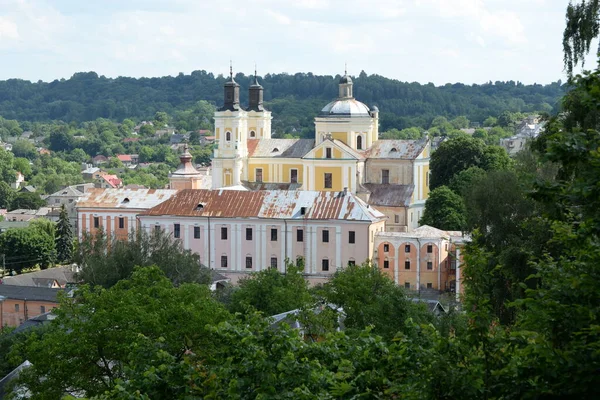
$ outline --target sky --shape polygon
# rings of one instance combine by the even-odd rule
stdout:
[[[349,75],[357,75],[363,70],[368,74],[377,74],[402,81],[440,84],[460,82],[469,84],[501,80],[512,80],[527,83],[548,83],[565,78],[562,60],[562,38],[567,0],[209,0],[0,0],[0,79],[19,78],[35,81],[68,78],[75,72],[93,71],[106,76],[155,77],[204,70],[217,74],[228,74],[230,59],[235,72],[252,73],[256,62],[258,74],[309,72],[321,75],[343,74],[346,62]]]

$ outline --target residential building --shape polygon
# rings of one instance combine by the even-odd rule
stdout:
[[[256,76],[249,90],[249,105],[244,109],[240,103],[240,87],[230,70],[230,77],[224,86],[224,104],[215,113],[215,132],[216,144],[212,166],[212,189],[245,186],[253,190],[279,189],[340,192],[346,188],[351,193],[357,195],[371,205],[371,196],[374,202],[382,202],[391,229],[401,231],[417,228],[429,191],[429,167],[430,145],[428,138],[421,140],[379,140],[379,111],[376,106],[370,107],[353,98],[353,81],[346,73],[339,81],[339,97],[326,105],[315,119],[315,139],[275,139],[271,137],[271,113],[263,106],[263,89]]]
[[[48,213],[52,211],[52,208],[48,207],[42,207],[37,210],[21,209],[17,209],[6,213],[5,218],[6,222],[24,222],[29,221],[33,219],[39,218],[46,217]]]
[[[0,319],[3,327],[17,327],[30,318],[46,313],[59,305],[58,298],[58,293],[66,291],[63,289],[56,289],[44,287],[16,286],[10,285],[0,285]]]
[[[95,234],[100,228],[108,235],[123,239],[127,239],[129,233],[137,228],[137,215],[148,210],[173,196],[178,191],[166,189],[108,189],[94,188],[85,193],[76,205],[79,237],[81,238],[84,232]]]
[[[463,244],[470,239],[457,231],[445,231],[425,225],[410,232],[380,232],[375,237],[375,250],[373,254],[373,260],[380,270],[385,273],[397,284],[415,292],[428,291],[446,291],[455,292],[458,297],[462,292],[460,281],[460,269],[462,262],[461,249]]]
[[[48,206],[53,208],[53,212],[49,213],[48,218],[56,222],[57,222],[60,215],[60,208],[64,205],[66,209],[69,220],[76,233],[77,226],[77,214],[75,206],[78,200],[83,197],[85,192],[95,187],[94,183],[88,183],[86,184],[74,185],[66,187],[46,197],[46,202]]]
[[[120,154],[116,157],[126,166],[135,165],[137,164],[139,160],[139,156],[136,154]]]
[[[71,284],[76,284],[75,274],[76,272],[74,268],[70,266],[58,266],[60,267],[55,267],[12,276],[7,276],[1,279],[0,283],[4,285],[41,287],[54,288],[64,288]]]
[[[15,176],[15,180],[12,184],[11,182],[11,187],[16,190],[20,189],[20,187],[24,184],[25,180],[25,176],[20,172],[16,172]]]
[[[122,181],[117,175],[109,174],[104,172],[100,172],[98,177],[94,179],[95,181],[95,186],[98,188],[104,188],[108,189],[113,188],[118,188],[122,187]]]
[[[293,191],[271,190],[255,191],[233,190],[201,190],[185,189],[145,212],[139,214],[140,227],[148,232],[163,231],[182,241],[183,247],[199,254],[203,264],[236,281],[241,276],[268,268],[275,268],[285,273],[285,260],[304,260],[305,274],[311,282],[323,282],[339,269],[351,263],[360,264],[372,257],[375,234],[385,229],[385,216],[349,191]]]
[[[108,162],[108,158],[103,155],[98,155],[92,158],[92,164],[95,166],[97,166]]]

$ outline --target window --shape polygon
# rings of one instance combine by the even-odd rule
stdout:
[[[262,182],[263,180],[263,170],[262,168],[258,168],[254,171],[256,171],[256,182]]]
[[[94,216],[93,221],[94,228],[99,228],[99,217],[95,217]]]
[[[221,268],[227,268],[228,266],[228,257],[226,255],[222,255],[221,258]]]
[[[355,242],[355,231],[349,231],[349,237],[348,241],[350,244],[354,244]]]
[[[427,253],[432,253],[433,251],[433,246],[431,245],[427,245]]]
[[[383,249],[384,252],[389,252],[389,244],[384,244]]]
[[[325,189],[331,189],[332,187],[332,174],[330,173],[324,173],[324,185]]]
[[[245,261],[246,267],[247,269],[251,269],[252,267],[252,257],[248,256],[246,256],[246,260]]]
[[[384,260],[383,267],[385,269],[389,269],[389,260]]]
[[[154,228],[154,234],[156,235],[160,234],[161,230],[161,226],[159,225],[155,225]]]
[[[250,241],[253,240],[253,229],[251,228],[246,228],[246,240]]]
[[[297,238],[297,242],[303,242],[303,229],[297,229],[297,236],[296,234]]]
[[[174,229],[173,236],[176,238],[180,238],[181,234],[180,228],[180,224],[174,224]]]
[[[323,259],[322,262],[322,271],[329,271],[329,260],[327,259]]]
[[[270,268],[275,269],[277,269],[277,258],[275,257],[271,257],[270,262]]]
[[[301,215],[305,215],[306,213],[307,207],[301,207],[300,212]]]
[[[223,240],[227,240],[228,236],[228,232],[227,227],[221,227],[221,239]]]
[[[384,169],[383,171],[382,169],[382,184],[389,184],[389,171],[388,169]]]
[[[428,261],[427,264],[427,270],[432,270],[433,268],[433,263],[430,261]]]
[[[119,217],[118,220],[118,225],[119,229],[124,229],[124,219],[123,217]]]
[[[332,149],[329,147],[328,147],[324,150],[326,150],[326,157],[327,159],[331,159],[332,157]]]
[[[406,289],[410,289],[410,282],[405,282],[404,284],[404,288]]]
[[[356,140],[357,151],[358,150],[362,150],[362,136],[358,136]]]
[[[432,283],[429,283],[428,281],[427,285],[427,289],[432,289],[433,288]]]
[[[277,241],[277,234],[278,232],[276,228],[272,228],[271,231],[271,241]]]
[[[250,131],[250,136],[251,138],[255,138],[256,136],[256,132],[253,130]]]
[[[399,215],[396,214],[394,217],[394,220],[397,225],[400,221]]]
[[[406,260],[408,261],[405,261],[405,270],[410,270],[410,260]]]
[[[324,243],[328,243],[329,241],[329,230],[325,229],[322,232],[322,242]]]
[[[293,183],[297,183],[298,179],[298,170],[296,169],[291,169],[290,172],[290,182]]]
[[[354,266],[355,264],[355,260],[349,260],[348,263],[349,266]]]
[[[405,253],[410,253],[411,249],[411,248],[410,244],[406,244],[405,247]]]
[[[196,226],[194,228],[194,239],[200,239],[200,227]]]
[[[45,306],[40,306],[40,311],[42,314],[46,312],[46,310]]]
[[[15,304],[14,309],[15,307],[15,312],[19,312],[20,310],[20,306],[19,304]]]
[[[232,132],[228,131],[226,133],[226,141],[231,141],[231,133]]]

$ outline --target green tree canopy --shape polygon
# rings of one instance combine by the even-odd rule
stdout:
[[[431,191],[425,205],[425,210],[419,223],[422,225],[429,225],[443,230],[458,231],[464,230],[466,226],[466,211],[462,197],[454,192],[449,188],[445,186],[441,186]]]
[[[55,245],[53,237],[43,230],[34,226],[26,228],[12,228],[8,230],[0,235],[0,254],[5,254],[5,261],[6,269],[10,271],[15,271],[19,273],[24,269],[33,267],[39,264],[42,269],[46,268],[55,261],[56,255]]]

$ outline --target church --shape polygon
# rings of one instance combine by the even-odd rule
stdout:
[[[249,88],[249,105],[243,108],[240,102],[240,86],[234,79],[230,70],[230,77],[224,85],[224,104],[215,113],[215,147],[212,168],[212,189],[226,188],[245,190],[296,190],[350,192],[386,215],[386,231],[395,232],[411,231],[418,227],[429,191],[429,160],[431,148],[428,137],[418,140],[379,140],[379,109],[375,106],[370,107],[353,97],[353,82],[346,72],[340,79],[338,97],[323,107],[315,120],[315,139],[280,139],[271,137],[271,113],[263,105],[263,90],[255,73],[254,83]]]

